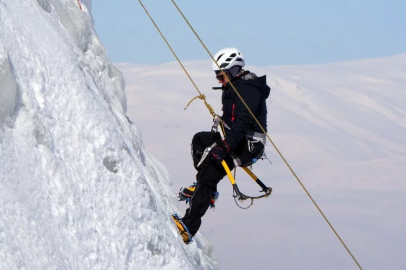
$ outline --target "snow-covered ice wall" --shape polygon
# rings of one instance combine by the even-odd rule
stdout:
[[[126,97],[121,72],[107,59],[105,50],[94,31],[90,0],[81,0],[82,9],[76,0],[0,0],[0,269],[217,269],[211,245],[199,234],[192,245],[185,246],[168,216],[171,210],[176,210],[176,201],[172,195],[172,183],[165,168],[144,150],[140,131],[126,116]]]

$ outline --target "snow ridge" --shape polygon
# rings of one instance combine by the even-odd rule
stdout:
[[[145,151],[140,130],[126,116],[127,104],[122,74],[107,58],[106,53],[94,30],[90,0],[82,1],[81,11],[76,0],[52,0],[22,1],[5,0],[0,2],[0,223],[0,269],[218,269],[211,245],[200,235],[196,235],[196,242],[188,247],[183,244],[167,214],[176,209],[176,201],[172,196],[172,183],[166,169],[153,157]]]

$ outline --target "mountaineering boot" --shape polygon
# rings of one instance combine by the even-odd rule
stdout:
[[[189,232],[187,228],[184,224],[179,216],[175,213],[171,216],[175,223],[179,232],[182,237],[185,244],[188,244],[192,242],[193,241],[193,237],[192,236]]]
[[[188,187],[182,188],[180,190],[177,196],[179,199],[179,201],[185,201],[186,203],[186,204],[190,202],[194,194],[196,187],[197,183],[195,181],[193,184]],[[219,196],[219,192],[215,191],[213,191],[210,200],[210,207],[213,208],[215,207],[215,203],[217,200]]]
[[[192,198],[194,194],[196,187],[196,182],[193,183],[193,184],[188,187],[182,188],[180,190],[177,197],[179,198],[179,201],[185,201],[186,203],[187,204]]]

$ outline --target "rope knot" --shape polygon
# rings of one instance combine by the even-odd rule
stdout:
[[[201,94],[191,99],[188,103],[184,109],[185,111],[194,100],[199,99],[203,100],[204,103],[212,115],[214,116],[216,115],[213,109],[210,104],[209,105],[207,101],[206,100],[206,96],[203,94]]]

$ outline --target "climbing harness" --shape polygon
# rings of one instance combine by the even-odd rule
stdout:
[[[336,231],[321,209],[315,201],[299,178],[293,170],[289,164],[280,151],[269,136],[266,131],[252,112],[244,100],[238,92],[232,82],[230,82],[230,85],[234,91],[246,108],[268,139],[277,152],[288,168],[317,209],[341,243],[347,251],[354,261],[358,267],[362,270],[362,268],[354,256]],[[192,101],[198,98],[203,100],[206,106],[209,110],[213,117],[217,116],[214,112],[210,105],[206,102],[204,94],[203,96],[198,88],[171,47],[162,33],[159,29],[155,22],[146,9],[141,0],[138,0],[140,4],[143,8],[146,13],[169,48],[196,89],[199,93],[199,96],[196,97],[189,102],[188,107]],[[218,64],[217,63],[210,52],[206,46],[187,19],[174,0],[171,0],[173,4],[179,12],[202,45],[214,63]],[[222,163],[225,170],[234,188],[235,179],[233,177],[227,165],[223,159]],[[226,73],[217,65],[222,74],[226,77]],[[243,198],[242,194],[238,189],[237,196],[237,198],[239,193],[242,200]],[[258,184],[259,178],[257,182]]]

